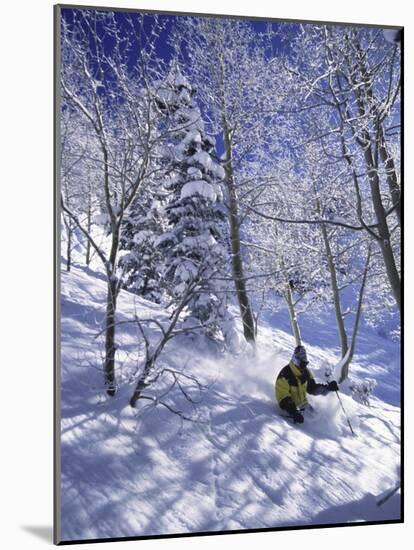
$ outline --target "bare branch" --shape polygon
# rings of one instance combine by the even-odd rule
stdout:
[[[322,224],[331,225],[337,226],[356,231],[360,231],[369,228],[375,228],[379,224],[371,224],[367,226],[363,225],[359,226],[336,220],[324,219],[292,219],[284,218],[279,216],[269,215],[257,210],[257,209],[250,206],[245,206],[250,210],[256,214],[261,217],[269,220],[278,221],[282,223],[305,224],[314,224],[318,225]],[[265,203],[263,204],[259,204],[256,206],[266,206],[270,203]]]

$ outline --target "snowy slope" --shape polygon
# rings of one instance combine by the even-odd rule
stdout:
[[[222,357],[203,341],[173,340],[162,359],[166,366],[185,367],[187,373],[197,377],[207,388],[199,394],[196,387],[190,390],[200,402],[195,410],[174,389],[168,397],[170,404],[199,420],[195,422],[183,421],[162,406],[135,411],[128,404],[133,386],[128,380],[136,362],[136,327],[121,324],[118,378],[124,383],[116,398],[107,398],[103,392],[100,365],[101,342],[95,338],[101,329],[105,306],[105,282],[99,272],[75,266],[70,274],[62,270],[62,392],[61,396],[62,502],[61,512],[63,540],[196,532],[395,519],[400,515],[400,493],[396,494],[381,507],[376,506],[379,496],[399,483],[400,420],[397,346],[364,328],[352,373],[355,378],[376,377],[378,384],[369,408],[358,404],[344,391],[340,394],[358,436],[352,437],[335,394],[312,398],[317,413],[298,428],[277,413],[274,396],[274,379],[289,359],[293,345],[286,320],[278,313],[261,327],[256,354],[247,348],[232,356]],[[306,319],[302,330],[316,378],[323,379],[322,363],[338,361],[333,319]],[[135,314],[165,319],[166,313],[157,306],[125,292],[120,292],[118,321],[126,320]]]

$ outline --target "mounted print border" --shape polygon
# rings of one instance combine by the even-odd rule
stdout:
[[[55,194],[54,543],[65,544],[395,523],[403,523],[403,291],[403,199],[403,27],[64,5],[55,9]]]

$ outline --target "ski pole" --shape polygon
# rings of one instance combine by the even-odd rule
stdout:
[[[348,416],[346,412],[341,399],[337,390],[335,392],[341,405],[341,407],[345,416],[347,420],[347,422],[352,434],[355,436],[356,435],[353,429]]]
[[[346,412],[343,404],[338,392],[338,390],[335,391],[335,392],[337,396],[344,414],[347,420],[347,422],[352,434],[355,436],[356,435],[353,429],[348,416]],[[327,380],[328,384],[330,378],[332,374],[332,370],[328,365],[325,370],[325,376]]]

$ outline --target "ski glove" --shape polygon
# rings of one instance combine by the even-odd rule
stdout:
[[[291,397],[289,396],[286,397],[280,401],[280,405],[281,409],[286,411],[288,414],[293,415],[297,410],[296,406]]]
[[[338,391],[339,389],[337,382],[334,380],[330,382],[329,382],[327,387],[328,391]]]
[[[295,411],[292,416],[293,416],[294,423],[296,424],[296,423],[300,424],[304,422],[304,418],[303,416],[299,411]]]

